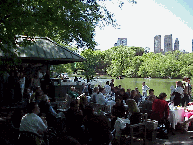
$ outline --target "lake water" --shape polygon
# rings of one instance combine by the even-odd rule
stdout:
[[[144,82],[145,80],[147,87],[148,85],[150,89],[154,89],[154,94],[158,97],[161,92],[165,92],[168,95],[167,100],[170,98],[171,91],[170,88],[172,85],[175,87],[177,81],[183,81],[179,79],[152,79],[136,78],[125,78],[123,79],[113,79],[115,80],[114,84],[116,85],[114,86],[122,85],[123,88],[125,88],[125,90],[129,88],[132,90],[136,88],[134,87],[138,87],[139,90],[142,94],[142,82]],[[96,85],[100,85],[104,86],[106,81],[111,81],[111,79],[99,79],[96,81],[92,81],[94,82],[90,83],[96,86]]]
[[[154,94],[158,97],[161,92],[165,92],[168,96],[167,99],[169,99],[171,92],[170,87],[173,85],[175,87],[177,81],[183,81],[179,79],[152,79],[136,78],[126,78],[124,79],[114,79],[115,81],[115,86],[122,85],[122,87],[126,89],[130,88],[132,90],[136,88],[134,87],[138,87],[139,91],[142,92],[142,82],[145,82],[147,86],[149,86],[150,89],[154,89]]]

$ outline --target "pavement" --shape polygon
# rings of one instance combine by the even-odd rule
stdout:
[[[168,137],[170,138],[166,139],[156,139],[156,141],[152,142],[148,141],[146,145],[193,145],[193,139],[190,139],[190,136],[193,136],[193,131],[189,131],[185,133],[184,131],[184,133],[177,131],[176,130],[175,135],[169,134]]]

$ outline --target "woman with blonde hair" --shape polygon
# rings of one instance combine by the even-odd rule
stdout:
[[[137,104],[134,99],[127,99],[126,103],[128,106],[128,112],[132,114],[135,113],[139,113],[140,111],[140,110],[137,105]]]
[[[129,118],[130,120],[130,124],[138,124],[140,122],[141,118],[140,110],[137,105],[137,104],[134,99],[128,99],[126,102],[126,103],[128,106],[128,112],[130,116]]]

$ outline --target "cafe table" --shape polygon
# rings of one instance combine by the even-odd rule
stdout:
[[[185,111],[183,107],[174,107],[173,109],[169,111],[169,118],[168,118],[171,124],[173,129],[175,129],[175,125],[176,127],[177,123],[184,122],[184,119]]]

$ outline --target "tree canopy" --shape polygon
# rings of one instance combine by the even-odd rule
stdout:
[[[91,1],[89,0],[48,0],[50,1],[44,0],[7,0],[0,2],[0,47],[3,51],[7,51],[7,47],[3,47],[3,44],[7,44],[10,49],[15,46],[16,35],[24,35],[29,36],[33,38],[35,36],[48,37],[56,41],[61,41],[67,44],[71,42],[75,42],[79,46],[86,46],[93,49],[96,44],[93,38],[95,34],[95,28],[99,23],[99,21],[103,21],[109,24],[115,24],[111,13],[104,7],[99,5],[96,0]]]
[[[193,76],[193,70],[192,72],[193,64],[192,66],[193,60],[193,53],[184,54],[184,53],[179,51],[167,52],[166,54],[156,53],[151,52],[147,53],[144,52],[144,48],[139,47],[117,46],[104,51],[94,51],[86,50],[81,54],[89,61],[82,63],[81,61],[79,64],[79,68],[87,71],[87,75],[93,75],[97,73],[103,74],[105,73],[110,76],[117,77],[117,76],[136,77],[142,77],[163,78],[183,78],[184,76],[191,77]]]

